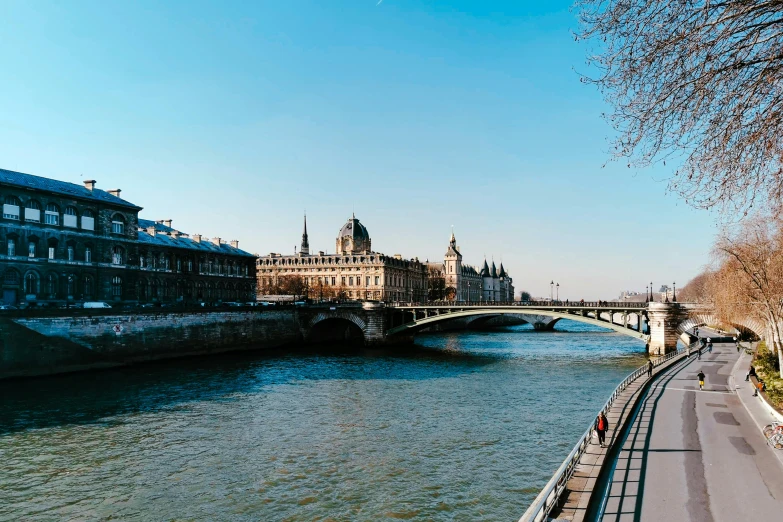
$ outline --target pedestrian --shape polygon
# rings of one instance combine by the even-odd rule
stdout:
[[[687,358],[691,357],[690,356],[690,345],[688,345],[687,347],[686,345]]]
[[[609,423],[603,411],[598,416],[596,420],[594,428],[598,436],[600,446],[605,448],[605,434],[609,427]]]
[[[701,369],[697,375],[699,382],[699,386],[700,390],[703,390],[704,385],[705,375]]]
[[[701,349],[702,351],[701,346],[697,351],[697,359],[700,360],[701,358]]]
[[[648,363],[647,367],[647,371],[648,377],[651,377],[653,369],[653,364],[651,360],[649,360]]]
[[[709,353],[712,353],[713,346],[712,342],[709,342],[707,346],[707,349]]]
[[[746,375],[745,381],[749,381],[750,377],[756,377],[756,373],[755,368],[754,366],[751,366],[747,374]]]

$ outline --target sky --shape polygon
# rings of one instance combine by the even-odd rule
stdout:
[[[3,0],[0,9],[0,167],[81,184],[82,179],[95,179],[99,189],[121,188],[122,197],[144,208],[141,218],[172,219],[175,229],[238,241],[242,249],[255,253],[292,253],[301,241],[303,215],[306,210],[311,251],[334,252],[336,234],[353,211],[369,231],[374,251],[442,261],[453,225],[464,263],[503,262],[518,289],[548,297],[551,280],[560,284],[560,298],[610,299],[624,290],[644,291],[648,283],[682,285],[706,266],[716,230],[716,215],[691,208],[665,188],[669,170],[638,170],[607,160],[612,130],[600,115],[608,110],[596,88],[579,82],[579,73],[586,71],[586,47],[572,37],[579,24],[569,2],[506,0],[329,0],[125,2],[85,1],[60,2]]]

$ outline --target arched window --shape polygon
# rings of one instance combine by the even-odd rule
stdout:
[[[89,245],[85,247],[85,252],[84,261],[88,263],[92,262],[91,256],[92,252],[92,247]]]
[[[90,210],[85,210],[82,215],[81,221],[83,230],[87,230],[94,231],[95,229],[95,224],[94,213]]]
[[[59,207],[55,203],[50,203],[46,205],[44,220],[45,224],[52,225],[59,225],[60,217]]]
[[[24,291],[26,295],[30,295],[37,296],[40,291],[40,281],[39,277],[37,273],[32,271],[25,274],[24,285]]]
[[[83,299],[93,299],[93,281],[91,276],[85,275],[83,279]]]
[[[112,218],[112,233],[121,235],[125,233],[125,218],[120,214],[115,214]]]
[[[56,254],[58,243],[57,239],[53,238],[50,238],[47,243],[48,243],[48,259],[52,259],[52,260],[56,258]]]
[[[30,222],[40,223],[41,219],[41,204],[31,198],[25,205],[25,221]]]
[[[67,261],[74,261],[75,259],[75,244],[73,241],[68,241],[66,244]]]
[[[14,286],[19,285],[19,273],[14,269],[7,269],[4,275],[4,285],[10,286]]]
[[[28,257],[31,258],[35,258],[37,255],[37,241],[31,240],[28,243]]]
[[[75,228],[78,226],[77,221],[77,213],[76,208],[72,206],[68,206],[65,210],[63,217],[63,226]]]
[[[115,246],[112,250],[112,264],[119,265],[124,264],[125,254],[123,248],[119,246]]]
[[[3,217],[7,219],[18,220],[20,219],[20,202],[18,198],[14,196],[6,196],[3,207]]]
[[[114,276],[112,279],[112,296],[116,299],[121,299],[123,294],[123,285],[122,278],[118,276]]]
[[[14,257],[16,254],[16,239],[14,238],[8,238],[7,241],[7,255],[10,257]]]

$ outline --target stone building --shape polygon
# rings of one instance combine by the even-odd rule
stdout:
[[[266,289],[278,285],[281,278],[293,276],[302,278],[309,290],[310,297],[318,297],[316,288],[328,289],[330,294],[340,294],[351,299],[385,301],[425,302],[427,298],[427,267],[417,259],[407,260],[398,255],[390,256],[372,251],[370,236],[365,226],[353,215],[341,228],[336,239],[336,254],[310,253],[306,224],[306,217],[300,252],[294,255],[283,255],[274,253],[257,258],[257,273],[259,294],[263,295]]]
[[[222,301],[255,301],[255,255],[240,250],[237,240],[227,243],[219,237],[207,239],[198,234],[190,235],[172,228],[172,220],[154,221],[139,219],[138,246],[139,256],[138,301],[143,302],[203,302],[212,303]]]
[[[499,271],[493,261],[490,269],[485,258],[483,267],[480,271],[473,267],[462,262],[462,255],[452,232],[442,267],[442,273],[445,280],[446,293],[449,298],[459,302],[508,302],[514,300],[514,289],[512,280],[501,263]]]
[[[150,243],[144,233],[139,232],[138,206],[121,198],[119,189],[105,191],[97,188],[95,180],[85,180],[83,186],[27,174],[0,169],[0,198],[3,202],[3,212],[0,221],[0,272],[2,279],[2,298],[4,304],[18,304],[28,302],[59,304],[92,300],[138,302],[142,270],[140,266],[140,248]],[[254,257],[237,249],[220,247],[219,255],[225,261],[243,259],[248,271],[242,287],[248,300],[254,297],[255,264],[247,259]],[[179,245],[173,245],[166,253],[180,252]],[[173,302],[178,298],[175,291],[167,298]]]

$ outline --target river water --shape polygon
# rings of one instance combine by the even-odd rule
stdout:
[[[123,520],[154,521],[326,521],[413,520],[516,521],[569,452],[620,379],[645,362],[641,341],[564,319],[555,332],[536,332],[526,325],[490,332],[436,334],[418,337],[416,347],[402,351],[301,352],[296,354],[215,356],[50,378],[0,383],[0,521]]]

